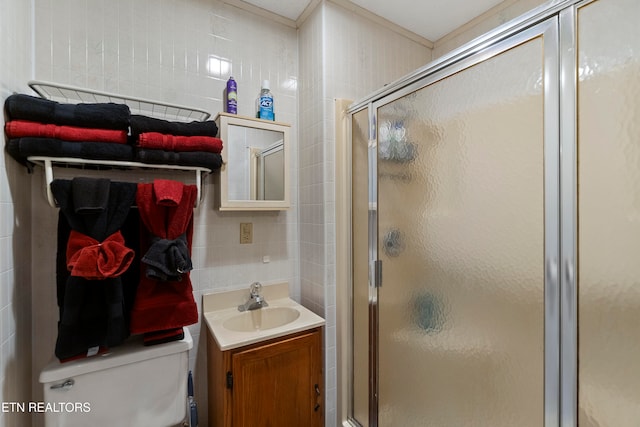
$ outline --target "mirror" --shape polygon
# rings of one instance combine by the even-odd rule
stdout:
[[[221,210],[276,210],[289,208],[288,159],[288,144],[289,126],[284,124],[222,113],[217,118],[220,136],[224,145],[222,156],[224,164],[220,172],[220,202],[219,206]]]

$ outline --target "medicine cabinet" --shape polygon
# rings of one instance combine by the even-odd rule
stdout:
[[[290,207],[290,138],[290,125],[278,122],[268,121],[224,113],[220,113],[216,118],[221,138],[224,144],[222,152],[223,165],[220,170],[219,179],[219,199],[218,206],[220,210],[250,211],[255,210],[284,210]]]

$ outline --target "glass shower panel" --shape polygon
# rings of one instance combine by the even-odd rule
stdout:
[[[640,418],[640,104],[640,27],[636,18],[640,16],[640,3],[636,0],[599,0],[578,9],[578,273],[578,419],[580,427],[613,426],[619,427],[638,426]]]
[[[368,426],[369,396],[369,319],[369,298],[368,267],[370,258],[369,241],[369,179],[368,157],[369,153],[368,109],[354,114],[352,120],[352,251],[352,267],[353,289],[352,312],[353,330],[359,333],[353,333],[352,366],[352,417],[358,421],[364,427]]]
[[[543,426],[544,411],[544,114],[544,49],[542,36],[527,40],[488,59],[449,75],[377,109],[378,137],[378,251],[382,264],[382,286],[379,290],[379,426],[463,426],[510,427]]]

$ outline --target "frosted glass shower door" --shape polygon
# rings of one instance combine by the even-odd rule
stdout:
[[[545,226],[552,228],[558,212],[546,215],[544,210],[557,208],[557,196],[546,192],[544,186],[554,187],[553,177],[557,170],[557,137],[545,138],[545,120],[549,79],[545,77],[557,64],[546,62],[546,45],[553,45],[544,31],[555,31],[552,24],[496,46],[490,55],[468,61],[431,78],[431,82],[377,108],[378,182],[378,256],[382,263],[382,286],[378,289],[379,343],[378,425],[384,427],[440,426],[537,427],[545,425],[545,257],[558,249],[558,233],[545,234]]]
[[[632,427],[640,426],[640,27],[638,23],[640,4],[637,0],[599,0],[578,8],[577,16],[578,52],[578,128],[578,332],[578,426],[583,427],[597,427],[601,426]]]

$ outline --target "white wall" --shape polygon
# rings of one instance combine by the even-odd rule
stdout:
[[[2,150],[0,154],[0,402],[13,403],[29,401],[31,396],[30,378],[31,374],[30,356],[31,352],[31,309],[30,218],[28,207],[30,191],[29,178],[24,170]],[[0,99],[2,103],[11,93],[25,91],[26,81],[31,74],[32,54],[32,1],[0,0]],[[30,426],[29,415],[9,407],[7,411],[0,411],[0,425],[8,427]],[[5,115],[1,115],[0,124],[4,127]]]
[[[337,407],[336,286],[347,286],[336,282],[335,170],[335,137],[334,98],[343,98],[357,100],[427,63],[432,56],[429,49],[385,27],[331,2],[323,1],[305,21],[300,30],[300,71],[301,77],[300,102],[300,274],[302,301],[324,317],[327,321],[325,330],[326,427],[337,426]]]
[[[35,30],[36,44],[35,79],[51,81],[203,108],[215,115],[222,110],[223,89],[230,74],[238,83],[238,114],[252,116],[262,80],[269,79],[274,97],[277,120],[292,124],[292,176],[297,178],[297,120],[298,42],[295,28],[271,21],[218,1],[192,0],[35,0]],[[220,212],[213,209],[214,192],[213,179],[208,177],[204,204],[195,211],[192,282],[199,309],[202,294],[224,289],[247,288],[254,280],[266,283],[288,280],[294,297],[299,297],[298,263],[297,180],[293,179],[292,208],[285,212],[246,213]],[[34,302],[38,315],[34,317],[34,328],[39,331],[33,345],[33,369],[34,399],[41,400],[41,392],[37,383],[38,373],[53,354],[56,332],[57,310],[55,299],[55,241],[34,244],[33,257],[41,262],[34,274]],[[206,342],[202,323],[189,327],[195,341],[190,363],[194,372],[201,425],[206,424]],[[32,179],[33,190],[34,235],[56,233],[57,211],[46,204],[42,191],[42,174],[39,169]],[[253,222],[254,244],[239,245],[239,226],[240,222]],[[221,62],[230,65],[230,70],[210,67]],[[270,255],[270,263],[264,264],[261,258]]]
[[[434,42],[433,58],[436,59],[474,39],[512,20],[534,8],[546,3],[549,0],[506,0],[438,40]]]

